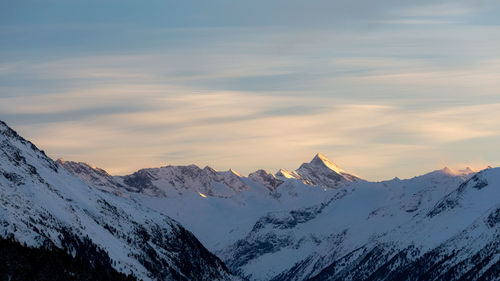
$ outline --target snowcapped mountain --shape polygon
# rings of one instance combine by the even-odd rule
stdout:
[[[110,266],[124,273],[132,273],[142,280],[227,280],[235,279],[221,260],[206,250],[196,237],[171,218],[128,199],[91,187],[58,165],[32,144],[21,137],[4,123],[0,121],[0,234],[3,238],[10,237],[29,246],[39,247],[60,248],[73,255],[87,258],[94,264]],[[132,192],[104,171],[82,165],[67,165],[68,169],[94,182],[98,179],[99,185],[108,190],[117,188]]]
[[[314,203],[307,207],[270,212],[258,219],[250,231],[243,237],[218,253],[228,266],[242,275],[252,280],[306,280],[320,274],[334,263],[334,274],[320,275],[319,280],[372,280],[370,276],[379,268],[368,268],[361,274],[355,275],[353,270],[371,265],[374,261],[365,259],[367,253],[376,249],[393,249],[393,253],[411,246],[421,251],[436,246],[427,244],[431,237],[437,237],[444,232],[433,232],[431,225],[420,237],[408,241],[409,234],[415,233],[415,224],[421,216],[428,223],[427,215],[441,199],[459,186],[468,176],[464,174],[458,175],[451,175],[442,170],[407,180],[393,180],[379,183],[361,182],[357,184],[329,191],[326,195],[329,199],[320,203]],[[388,254],[376,257],[377,263],[393,256]],[[449,231],[447,236],[442,236],[439,241],[443,241],[453,236],[454,231]]]
[[[262,170],[259,170],[249,174],[248,178],[261,185],[266,187],[271,191],[275,191],[279,185],[281,185],[284,181],[269,173],[264,170],[260,169]]]
[[[65,161],[59,158],[56,163],[95,187],[119,194],[125,194],[120,192],[134,192],[157,197],[164,197],[181,196],[186,193],[194,192],[213,197],[227,198],[236,196],[243,191],[247,191],[252,188],[244,180],[249,179],[253,182],[267,188],[269,192],[273,192],[288,179],[301,180],[304,184],[331,188],[335,188],[361,179],[345,172],[334,163],[321,154],[317,154],[310,163],[304,163],[295,171],[280,170],[274,175],[263,170],[259,170],[249,174],[247,178],[232,170],[226,171],[219,171],[207,166],[203,169],[195,165],[181,166],[166,166],[158,168],[150,168],[142,169],[132,174],[124,176],[112,176],[102,169],[80,162]]]
[[[359,179],[344,172],[324,156],[319,154],[311,162],[302,164],[301,169],[294,173],[297,177],[292,179],[280,178],[263,170],[259,170],[244,177],[233,171],[217,171],[209,167],[200,168],[195,165],[183,166],[168,166],[157,168],[142,169],[130,175],[122,176],[111,176],[100,168],[96,168],[87,164],[68,161],[58,161],[57,163],[90,184],[100,189],[112,192],[121,196],[129,197],[142,204],[181,221],[183,225],[194,231],[203,244],[212,251],[219,251],[234,242],[250,230],[252,226],[260,217],[268,212],[308,206],[314,203],[320,203],[328,199],[325,195],[341,185],[349,185]],[[328,191],[321,185],[316,185],[315,182],[329,182]],[[317,172],[307,172],[317,166]],[[320,175],[324,175],[324,180],[319,179]]]
[[[217,171],[207,166],[202,169],[195,165],[183,166],[168,166],[157,168],[152,168],[142,169],[130,175],[122,176],[111,176],[105,171],[99,168],[93,167],[85,163],[60,160],[56,163],[85,181],[100,189],[108,191],[125,192],[134,192],[159,197],[183,195],[186,192],[194,191],[206,195],[217,197],[230,197],[240,192],[249,188],[245,183],[241,181],[241,176],[236,172],[232,170],[226,171]]]
[[[86,164],[60,160],[55,163],[29,143],[21,139],[4,126],[2,132],[0,189],[2,188],[0,223],[6,233],[14,233],[17,239],[35,245],[51,243],[61,248],[74,249],[86,236],[95,247],[107,253],[115,268],[124,272],[130,270],[145,278],[170,278],[183,269],[175,250],[185,249],[187,268],[203,271],[203,276],[185,275],[188,280],[230,279],[229,270],[247,280],[500,280],[500,168],[489,168],[479,172],[468,169],[457,171],[447,168],[409,179],[369,182],[348,173],[320,154],[294,171],[279,170],[275,175],[260,169],[245,177],[233,171],[217,171],[209,167],[201,168],[194,165],[142,169],[130,175],[113,177],[103,170]],[[204,246],[219,257],[224,263],[204,249],[192,235],[170,217],[194,233]],[[168,265],[163,275],[158,275],[156,264]],[[63,233],[72,233],[69,243]],[[89,184],[71,176],[65,169]]]
[[[121,196],[125,195],[119,191],[123,189],[132,192],[138,192],[139,189],[125,185],[122,180],[118,177],[112,176],[102,169],[94,167],[82,162],[78,162],[66,161],[60,158],[54,162],[60,166],[64,167],[66,170],[82,179],[85,182],[90,183],[94,186],[102,190]]]
[[[308,163],[303,163],[296,171],[289,171],[281,169],[277,172],[276,177],[282,179],[295,179],[303,181],[305,184],[321,186],[325,188],[336,188],[346,183],[360,180],[359,178],[351,174],[349,174],[344,171],[320,152]]]
[[[500,229],[498,224],[500,185],[500,168],[484,170],[472,177],[432,204],[418,209],[414,217],[351,252],[336,260],[319,272],[312,280],[335,280],[358,279],[381,280],[499,280],[500,276]]]
[[[151,208],[174,217],[195,233],[206,246],[224,260],[233,271],[250,280],[457,280],[464,278],[475,280],[493,280],[500,275],[496,263],[500,257],[496,247],[498,243],[496,204],[500,204],[498,188],[492,187],[491,193],[477,199],[471,207],[473,196],[465,191],[472,185],[478,190],[490,181],[483,176],[492,173],[500,175],[500,170],[488,169],[477,174],[470,169],[459,171],[446,168],[406,180],[395,179],[382,182],[367,182],[344,171],[323,155],[317,154],[310,163],[304,163],[295,171],[280,170],[275,176],[261,169],[245,177],[240,176],[232,182],[242,183],[245,188],[236,189],[221,181],[205,181],[206,185],[198,185],[196,179],[182,180],[184,193],[167,195],[165,191],[174,188],[157,180],[155,186],[164,192],[164,196],[152,196],[142,193],[128,194],[134,199]],[[207,190],[220,188],[233,191],[229,196],[214,195]],[[446,210],[457,210],[445,216]],[[176,178],[186,178],[180,172]],[[471,237],[475,237],[478,243],[472,243]]]
[[[296,170],[296,174],[298,174],[302,180],[308,183],[315,185],[334,188],[338,187],[347,182],[352,182],[360,179],[355,176],[347,173],[342,170],[338,166],[323,155],[318,153],[313,159],[310,163],[304,163]]]
[[[229,197],[213,196],[207,191],[207,185],[197,186],[193,180],[183,186],[184,194],[172,196],[151,196],[141,193],[128,193],[134,200],[175,218],[195,233],[206,246],[224,260],[233,271],[250,280],[460,280],[494,280],[499,277],[498,264],[500,253],[496,250],[498,245],[497,206],[500,202],[498,184],[489,179],[500,177],[500,169],[487,169],[477,174],[470,169],[459,171],[446,168],[406,180],[395,179],[381,182],[369,182],[345,172],[323,155],[317,154],[310,163],[304,163],[295,171],[280,170],[275,176],[261,169],[237,180],[246,188],[234,189],[223,182],[221,188],[234,191]],[[475,191],[489,184],[491,193],[480,196]],[[172,189],[172,185],[162,185],[157,181],[156,187],[161,190]],[[221,182],[210,181],[212,188]]]

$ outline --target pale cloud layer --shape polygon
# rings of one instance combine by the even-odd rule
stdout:
[[[500,153],[496,146],[500,141],[500,22],[497,18],[500,4],[491,1],[378,1],[349,1],[275,2],[256,2],[250,6],[220,1],[222,10],[200,3],[178,4],[175,15],[169,16],[171,2],[157,3],[157,10],[167,9],[162,17],[151,10],[156,8],[125,2],[124,6],[135,6],[134,12],[106,16],[106,10],[119,7],[112,1],[106,3],[100,13],[92,13],[93,2],[85,6],[77,1],[72,4],[58,2],[58,10],[35,6],[24,10],[12,3],[3,8],[11,11],[0,22],[0,117],[48,152],[51,157],[88,162],[118,174],[128,173],[140,168],[171,164],[187,164],[210,165],[217,169],[235,169],[245,174],[262,167],[273,172],[280,168],[294,169],[318,152],[324,153],[346,170],[368,179],[381,179],[412,176],[448,165],[454,167],[469,165],[478,168],[500,164]],[[82,11],[70,18],[64,13],[77,7]],[[256,12],[251,19],[247,14],[249,10]]]
[[[144,110],[93,114],[66,121],[59,116],[56,121],[33,125],[27,124],[20,127],[25,134],[31,137],[52,155],[82,161],[91,161],[95,164],[107,168],[114,173],[126,173],[138,168],[170,164],[188,164],[194,162],[200,165],[211,165],[221,169],[233,168],[246,172],[262,167],[273,169],[282,167],[291,169],[310,158],[318,151],[322,151],[357,174],[373,178],[399,175],[408,176],[417,169],[418,173],[441,165],[444,157],[450,157],[449,164],[462,159],[443,155],[439,148],[457,143],[484,138],[498,139],[500,135],[498,124],[500,117],[500,104],[458,106],[427,109],[411,109],[394,105],[337,103],[327,98],[318,98],[287,96],[276,97],[237,92],[216,92],[199,94],[175,94],[168,97],[161,93],[147,95],[148,104],[144,104],[142,96],[119,94],[126,104],[143,104]],[[18,115],[39,113],[43,115],[50,109],[56,109],[50,114],[59,115],[72,114],[77,108],[67,110],[66,103],[74,105],[75,96],[56,98],[61,101],[60,107],[53,106],[54,97],[37,98],[37,109],[27,108]],[[90,92],[79,94],[88,97],[95,97],[79,103],[83,107],[96,107],[95,101],[104,101]],[[428,164],[422,167],[400,167],[400,163],[414,162],[415,158]],[[16,103],[11,100],[9,104],[24,103],[21,97]],[[478,159],[473,155],[469,163]],[[8,108],[2,108],[2,112],[8,112]]]

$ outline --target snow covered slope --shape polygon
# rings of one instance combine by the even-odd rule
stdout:
[[[0,121],[0,237],[11,237],[30,246],[45,246],[61,248],[74,255],[88,257],[93,262],[108,263],[118,270],[127,273],[133,272],[138,277],[145,280],[228,280],[234,279],[222,261],[205,249],[195,236],[185,229],[178,223],[165,215],[136,203],[132,200],[101,191],[90,186],[60,167],[32,144],[22,138],[4,123]],[[102,186],[111,185],[108,189],[115,188],[113,179],[103,171],[98,171]],[[90,173],[87,179],[94,179]],[[95,169],[86,169],[87,173]],[[81,176],[86,172],[80,171]]]
[[[500,168],[484,170],[475,175],[439,200],[429,208],[421,208],[412,219],[391,229],[391,231],[371,241],[336,260],[319,272],[312,280],[344,280],[348,279],[385,280],[500,280]]]
[[[220,257],[232,271],[250,280],[500,280],[499,247],[500,169],[487,169],[477,173],[470,169],[456,171],[446,168],[406,180],[395,179],[381,182],[368,182],[346,172],[319,153],[310,163],[304,163],[295,171],[280,170],[275,176],[261,169],[245,178],[233,172],[212,171],[211,175],[228,174],[233,178],[226,181],[217,176],[207,177],[203,170],[195,166],[148,169],[146,180],[128,181],[129,187],[121,190],[132,200],[175,218],[196,234],[205,246]],[[142,192],[139,186],[146,181],[146,186],[159,192]],[[124,181],[125,177],[115,179]]]
[[[167,166],[159,168],[142,169],[130,175],[122,176],[111,176],[103,170],[86,164],[67,161],[58,161],[57,163],[93,186],[125,197],[129,197],[147,206],[181,221],[183,225],[195,233],[202,243],[211,251],[219,251],[244,236],[259,218],[269,212],[304,207],[328,200],[327,194],[336,192],[333,187],[348,186],[359,179],[344,172],[323,156],[318,154],[311,162],[302,164],[303,171],[317,167],[317,172],[304,173],[293,179],[279,178],[263,170],[259,170],[244,177],[233,171],[217,171],[209,167],[201,169],[195,165],[183,166]],[[331,189],[315,184],[320,182],[329,182]],[[324,180],[319,179],[320,175],[324,175]]]
[[[370,242],[377,241],[398,226],[411,222],[417,214],[427,214],[439,200],[458,186],[469,176],[465,175],[451,175],[444,170],[440,170],[408,180],[395,179],[390,181],[375,183],[360,181],[355,184],[336,189],[327,189],[324,195],[327,199],[319,203],[313,203],[309,206],[271,212],[259,218],[248,233],[233,244],[217,252],[229,267],[250,279],[259,280],[267,280],[275,278],[279,280],[303,280],[314,276],[331,263]],[[408,233],[399,233],[391,242],[406,237]]]

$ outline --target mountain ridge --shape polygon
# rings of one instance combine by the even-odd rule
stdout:
[[[0,127],[0,236],[13,238],[17,241],[32,247],[48,246],[60,249],[72,255],[87,257],[91,263],[97,264],[101,260],[110,265],[118,271],[128,273],[132,272],[141,279],[146,280],[170,279],[183,280],[203,279],[226,280],[236,279],[221,260],[211,253],[188,231],[177,222],[165,215],[136,203],[128,199],[104,192],[90,186],[66,170],[61,168],[33,144],[20,136],[2,121]]]
[[[318,185],[329,188],[337,188],[340,184],[352,182],[361,179],[342,170],[337,165],[320,153],[319,153],[308,163],[304,163],[295,171],[291,172],[281,169],[274,175],[262,169],[250,173],[245,177],[230,168],[228,171],[219,171],[207,166],[202,169],[198,166],[193,164],[183,166],[173,165],[169,165],[156,168],[143,168],[131,174],[120,176],[112,176],[103,169],[96,167],[84,162],[76,162],[59,159],[55,162],[70,171],[77,176],[81,177],[85,181],[91,183],[100,188],[106,189],[106,186],[113,186],[118,189],[123,189],[134,192],[148,192],[153,195],[165,197],[166,193],[154,186],[153,181],[160,180],[167,180],[177,190],[182,189],[186,189],[187,186],[175,182],[175,178],[187,173],[204,178],[195,183],[191,183],[192,186],[203,186],[202,190],[196,190],[207,195],[215,196],[216,192],[208,188],[211,182],[221,182],[232,190],[219,196],[231,196],[231,194],[250,188],[238,179],[249,178],[257,181],[272,191],[289,178],[299,180],[309,185]],[[321,168],[320,175],[318,175],[313,171]],[[330,180],[321,180],[320,177],[326,177]],[[142,178],[138,181],[134,178]]]
[[[260,169],[244,177],[231,170],[219,172],[209,167],[201,168],[195,165],[146,168],[125,176],[112,176],[103,170],[86,164],[60,160],[55,163],[30,143],[0,124],[0,228],[4,234],[15,233],[20,240],[36,245],[47,243],[71,251],[86,245],[86,234],[92,249],[102,250],[113,261],[122,261],[116,266],[118,270],[130,269],[144,279],[199,279],[298,280],[499,280],[500,273],[500,168],[490,168],[477,172],[470,169],[455,171],[446,167],[412,178],[370,182],[344,172],[336,164],[319,154],[293,172],[281,170],[275,175]],[[192,269],[203,270],[202,276],[194,273]],[[144,249],[155,251],[155,255],[145,253]]]
[[[202,168],[196,164],[184,165],[168,165],[155,168],[143,168],[133,173],[121,176],[117,176],[111,175],[103,169],[84,162],[76,162],[59,158],[56,162],[58,165],[68,170],[85,181],[91,183],[100,188],[106,189],[106,186],[113,186],[117,188],[114,192],[122,188],[127,191],[138,192],[145,187],[135,186],[132,178],[142,176],[142,183],[149,182],[153,179],[158,179],[158,176],[152,176],[151,171],[155,174],[162,170],[183,170],[187,173],[188,169],[193,173],[207,172],[203,176],[211,179],[206,179],[201,185],[206,187],[210,184],[207,181],[213,180],[225,183],[231,180],[237,185],[229,187],[235,192],[250,188],[243,183],[240,183],[238,179],[247,178],[251,179],[265,186],[272,191],[288,179],[299,180],[308,185],[314,185],[321,186],[325,188],[337,188],[341,185],[357,181],[366,181],[356,176],[346,172],[323,154],[317,153],[310,162],[302,163],[297,170],[291,171],[280,169],[274,175],[263,169],[259,169],[244,176],[232,169],[225,171],[220,171],[208,166]],[[457,170],[447,167],[422,174],[442,173],[457,176],[465,176],[479,172],[468,167]],[[165,194],[156,188],[150,191],[153,195],[164,196]],[[198,191],[211,196],[216,193],[205,189]],[[223,177],[229,177],[225,182]],[[193,186],[197,184],[192,183]]]

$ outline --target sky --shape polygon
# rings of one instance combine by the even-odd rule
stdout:
[[[421,1],[396,0],[254,1],[215,0],[211,1],[100,1],[58,0],[14,1],[0,0],[0,118],[54,158],[86,162],[105,169],[112,174],[126,174],[141,168],[187,164],[208,165],[219,170],[233,169],[244,174],[263,168],[273,173],[281,168],[294,170],[320,151],[345,170],[370,180],[411,177],[447,166],[454,168],[500,166],[500,19],[500,1],[487,0]]]

